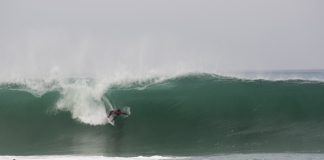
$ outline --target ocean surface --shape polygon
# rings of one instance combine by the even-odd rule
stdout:
[[[324,159],[324,71],[280,71],[274,72],[260,73],[250,72],[232,75],[224,75],[204,73],[193,73],[174,76],[157,76],[149,78],[113,81],[91,78],[66,78],[20,79],[1,81],[0,86],[0,159],[140,159],[245,159],[258,159],[262,160],[275,159],[283,160],[290,159]],[[126,118],[118,118],[114,127],[107,122],[107,111],[116,107],[131,107],[131,115]]]

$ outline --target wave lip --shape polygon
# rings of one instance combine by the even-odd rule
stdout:
[[[72,155],[65,155],[57,156],[59,155],[37,156],[0,156],[0,160],[11,160],[15,159],[24,160],[37,160],[41,159],[48,160],[46,159],[55,160],[94,160],[92,159],[101,160],[126,160],[130,159],[143,160],[171,160],[175,159],[194,160],[208,159],[213,160],[251,160],[255,159],[272,160],[274,159],[279,160],[289,160],[293,159],[298,160],[310,160],[308,159],[317,160],[322,160],[324,157],[324,155],[322,154],[306,153],[256,153],[252,154],[231,154],[209,155],[201,156],[183,157],[161,156],[147,156],[125,157],[117,157],[95,156],[86,156],[82,155],[78,156]]]
[[[179,157],[161,156],[156,156],[158,155],[152,156],[145,156],[127,157],[111,157],[101,156],[97,156],[73,155],[48,155],[44,156],[0,156],[0,160],[11,160],[15,159],[24,160],[37,160],[41,159],[45,160],[49,159],[50,160],[94,160],[92,159],[101,160],[127,160],[131,159],[142,160],[164,160],[181,159],[185,159],[188,157]]]

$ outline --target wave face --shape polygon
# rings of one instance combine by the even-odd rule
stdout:
[[[189,155],[243,152],[323,152],[324,144],[324,83],[319,81],[289,80],[272,81],[268,80],[245,80],[208,74],[191,74],[165,79],[154,78],[141,81],[136,81],[108,84],[86,79],[71,79],[63,83],[57,81],[32,83],[3,83],[0,87],[0,154],[4,155],[63,154],[147,155]],[[132,113],[130,117],[117,119],[116,126],[107,125],[105,109],[112,106],[121,107],[130,106]],[[39,89],[34,85],[45,84]]]

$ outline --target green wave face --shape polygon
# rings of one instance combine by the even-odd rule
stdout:
[[[157,154],[168,155],[191,155],[240,152],[324,152],[324,84],[320,82],[296,80],[278,81],[254,80],[243,80],[206,74],[182,76],[156,82],[149,80],[142,82],[134,82],[121,85],[116,84],[109,86],[103,96],[109,99],[113,106],[123,107],[130,106],[132,114],[127,118],[117,118],[115,127],[108,125],[89,125],[73,119],[75,113],[63,110],[58,110],[56,106],[65,95],[60,89],[49,91],[41,96],[36,96],[24,90],[16,90],[17,86],[8,86],[0,88],[0,154],[93,154],[116,155],[153,155]],[[82,112],[82,110],[72,110]]]

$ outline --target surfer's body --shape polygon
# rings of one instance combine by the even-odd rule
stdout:
[[[125,115],[127,116],[128,114],[124,112],[120,109],[113,109],[115,110],[111,110],[108,115],[108,119],[110,119],[112,115],[112,120],[114,121],[118,116]]]

